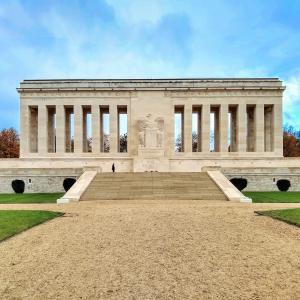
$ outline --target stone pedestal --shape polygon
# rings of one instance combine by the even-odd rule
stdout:
[[[168,172],[169,170],[169,161],[168,159],[164,157],[164,150],[163,148],[153,147],[149,147],[145,148],[140,146],[138,149],[138,157],[134,159],[134,172],[152,172],[150,171],[156,172],[154,171],[161,172]]]
[[[145,131],[145,145],[147,145],[147,148],[156,148],[157,144],[157,131],[156,127],[155,129],[146,128]]]
[[[136,172],[169,172],[170,170],[169,164],[169,160],[166,158],[134,158],[133,165],[133,171]]]
[[[164,149],[162,148],[152,147],[154,148],[146,147],[148,148],[139,147],[138,150],[138,157],[141,158],[153,158],[164,157]]]

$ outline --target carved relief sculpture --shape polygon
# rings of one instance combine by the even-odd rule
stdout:
[[[164,145],[164,122],[163,118],[158,118],[156,119],[158,127],[157,132],[157,147],[162,148]]]
[[[146,148],[162,148],[163,146],[164,132],[164,122],[163,118],[156,118],[155,121],[152,115],[153,114],[147,114],[145,118],[138,120],[138,129],[139,147]]]

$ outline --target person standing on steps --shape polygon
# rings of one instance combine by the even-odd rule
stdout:
[[[115,172],[115,164],[113,162],[112,168],[112,172]]]

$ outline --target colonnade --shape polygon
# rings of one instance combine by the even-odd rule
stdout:
[[[189,103],[180,105],[178,103],[174,108],[174,113],[180,114],[182,126],[181,130],[182,142],[182,152],[219,152],[223,153],[228,152],[275,152],[282,155],[282,108],[281,104],[265,104],[261,103],[255,104],[248,104],[244,103],[231,105],[222,103],[218,105],[213,104],[201,104],[201,105]],[[197,115],[198,122],[197,135],[197,148],[193,150],[192,135],[192,119],[193,113]],[[213,130],[210,126],[212,116],[213,118]]]
[[[21,152],[26,153],[37,153],[41,154],[54,153],[61,154],[74,152],[79,155],[89,152],[97,153],[104,152],[116,153],[120,150],[118,145],[119,135],[119,115],[123,113],[127,113],[127,106],[114,104],[99,106],[101,105],[50,105],[41,104],[34,106],[25,106],[21,107]],[[109,120],[106,125],[109,129],[109,134],[104,133],[104,118],[105,114],[109,115]],[[88,141],[88,124],[91,125],[91,142]],[[90,124],[88,122],[88,115],[90,115]]]
[[[183,104],[173,104],[173,117],[167,114],[163,117],[173,119],[173,124],[165,128],[165,145],[174,151],[174,114],[181,114],[182,153],[199,152],[207,153],[212,152],[211,147],[212,142],[214,151],[222,153],[229,152],[274,152],[278,154],[282,153],[282,109],[281,104],[265,104],[261,103],[251,104],[242,103],[238,104],[212,104],[206,103],[196,104],[184,102]],[[111,104],[105,105],[83,105],[79,104],[71,105],[49,105],[43,103],[36,105],[21,105],[21,153],[37,153],[42,156],[52,152],[60,155],[73,152],[79,156],[88,152],[97,153],[108,152],[114,154],[120,152],[120,135],[119,131],[120,125],[120,114],[131,114],[126,105]],[[197,114],[198,123],[197,134],[197,150],[193,149],[192,136],[192,115]],[[104,115],[109,115],[109,151],[105,148]],[[91,118],[92,140],[90,147],[88,140],[87,119],[89,114]],[[212,114],[214,118],[213,141],[211,139],[210,119]],[[128,116],[127,126],[128,136],[132,133]]]

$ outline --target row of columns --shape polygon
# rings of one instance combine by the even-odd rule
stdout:
[[[228,113],[231,112],[232,119],[231,140],[232,152],[245,152],[249,151],[258,152],[273,152],[282,153],[282,108],[280,104],[267,105],[259,103],[251,106],[244,103],[236,105],[230,105],[226,104],[214,105],[204,103],[199,105],[200,121],[200,134],[198,141],[202,152],[210,152],[210,115],[213,110],[217,109],[215,121],[216,128],[215,133],[218,137],[215,145],[218,152],[228,152]],[[71,146],[67,138],[71,134],[70,122],[71,124],[70,111],[74,112],[74,152],[80,154],[87,152],[85,140],[87,140],[86,117],[85,109],[89,110],[91,114],[92,138],[92,153],[103,153],[103,137],[101,137],[102,128],[101,113],[102,106],[98,105],[93,105],[87,106],[79,104],[72,105],[72,107],[59,104],[54,107],[42,103],[35,106],[21,106],[21,153],[37,152],[40,154],[45,154],[55,149],[49,149],[49,144],[56,138],[56,153],[61,154],[65,153]],[[182,127],[183,134],[184,152],[192,152],[192,116],[195,106],[191,103],[185,103],[182,106],[184,115]],[[109,112],[110,125],[109,140],[111,153],[118,153],[118,147],[119,134],[118,105],[113,103],[106,107]],[[49,108],[56,112],[56,131],[48,129],[54,127],[54,117],[49,116]],[[251,129],[247,124],[250,121],[246,119],[253,114],[253,120]],[[31,116],[30,109],[35,109],[37,113]],[[272,114],[265,114],[269,108],[272,108]],[[253,108],[252,114],[247,113],[248,108]],[[249,145],[249,131],[252,136],[250,141],[251,147]],[[128,123],[128,131],[131,129]],[[34,125],[29,123],[33,121]],[[173,151],[173,145],[170,145]]]
[[[200,137],[198,141],[200,144],[201,152],[210,152],[210,115],[214,108],[218,108],[218,113],[215,114],[215,133],[218,137],[215,142],[215,146],[218,152],[228,152],[228,140],[229,136],[228,127],[228,113],[231,112],[232,119],[231,126],[231,140],[230,144],[234,146],[231,150],[233,152],[273,152],[282,153],[282,108],[280,104],[266,105],[259,103],[255,105],[247,106],[244,102],[235,106],[224,104],[217,105],[205,104],[201,104],[200,115],[201,124]],[[184,152],[192,152],[192,124],[193,104],[183,104],[184,119],[183,134]],[[253,128],[248,128],[247,124],[251,122],[247,118],[247,109],[253,109],[253,120],[251,123]],[[249,134],[249,129],[251,137],[250,143],[254,145],[247,146]],[[272,109],[271,113],[266,113],[267,109]],[[236,109],[235,113],[232,111],[232,107]],[[236,145],[233,144],[235,139]]]
[[[70,111],[74,113],[74,153],[81,154],[87,151],[87,134],[86,121],[87,115],[85,112],[86,106],[80,104],[71,106],[60,105],[50,106],[44,104],[40,104],[36,106],[21,106],[21,153],[32,153],[37,152],[40,154],[44,154],[55,151],[49,147],[56,138],[56,153],[61,154],[68,152],[67,150],[71,148],[70,142],[71,130],[71,116]],[[98,153],[103,151],[103,146],[101,146],[101,118],[99,105],[87,106],[91,114],[92,138],[92,152]],[[109,137],[110,153],[118,153],[118,121],[118,107],[115,103],[105,107],[109,113]],[[51,109],[55,112],[51,116]],[[55,113],[56,118],[53,117]]]

